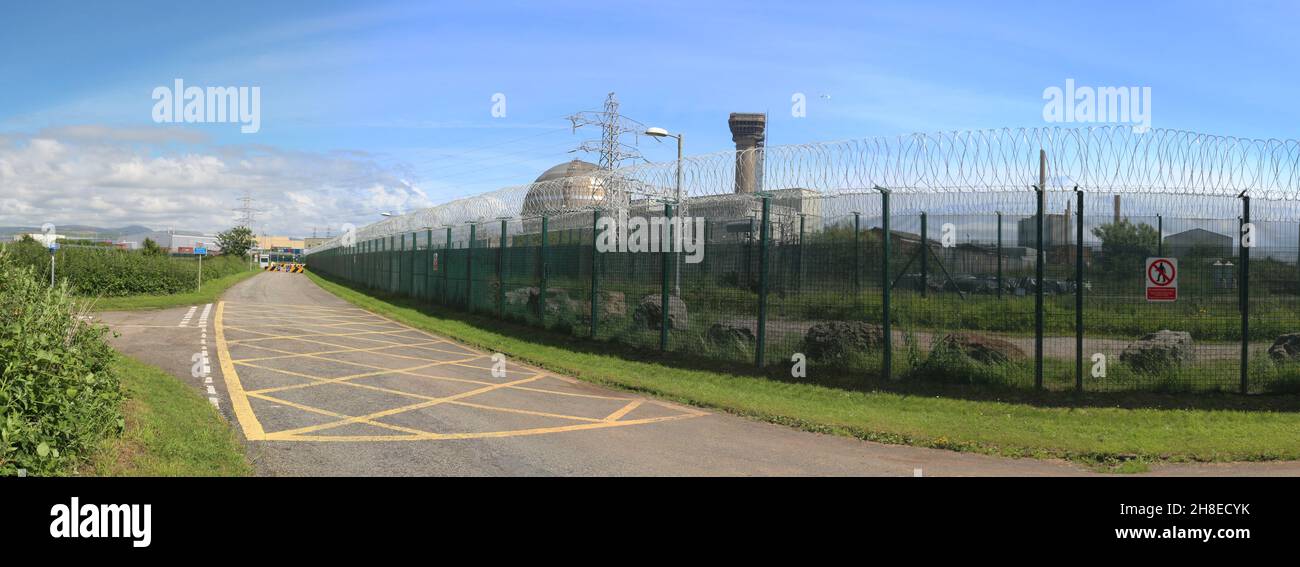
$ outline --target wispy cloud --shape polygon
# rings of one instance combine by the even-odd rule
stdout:
[[[424,191],[401,173],[367,158],[365,154],[344,152],[317,153],[247,145],[212,146],[183,130],[143,131],[99,125],[52,128],[30,135],[8,134],[0,140],[0,225],[85,224],[108,226],[131,224],[216,231],[233,225],[238,197],[250,193],[261,212],[257,229],[275,233],[300,234],[308,226],[324,227],[373,220],[376,211],[403,211],[426,206],[431,202]]]

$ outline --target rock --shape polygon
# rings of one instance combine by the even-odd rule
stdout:
[[[597,305],[602,321],[615,317],[626,317],[627,311],[624,292],[603,292],[599,293]],[[585,320],[590,320],[591,303],[589,297],[582,299],[571,300],[571,309],[582,316]]]
[[[1186,362],[1191,361],[1193,357],[1191,336],[1189,332],[1161,330],[1144,336],[1126,347],[1120,355],[1120,360],[1134,369],[1143,372],[1159,372],[1175,368]]]
[[[645,296],[636,308],[633,316],[636,323],[655,330],[660,330],[663,312],[661,308],[661,297],[657,294]],[[669,296],[668,329],[685,329],[688,323],[686,304],[678,296]]]
[[[539,289],[535,287],[525,287],[506,292],[505,297],[507,304],[514,305],[520,305],[535,304],[537,296],[540,294]]]
[[[574,302],[570,299],[566,290],[553,288],[548,288],[546,299],[546,312],[548,317],[558,315],[567,310],[571,309]],[[531,307],[534,312],[538,311],[535,299]]]
[[[627,311],[625,295],[623,292],[600,292],[599,304],[602,314],[608,316],[617,316],[621,317],[626,316]]]
[[[1278,362],[1291,362],[1300,361],[1300,333],[1290,333],[1279,336],[1269,348],[1267,352],[1271,359]]]
[[[934,350],[946,349],[963,355],[978,362],[986,364],[1001,364],[1026,358],[1026,353],[1014,344],[1002,339],[971,333],[952,333],[945,336],[934,344]]]
[[[722,347],[750,348],[756,341],[753,331],[749,328],[723,323],[715,323],[706,331],[706,339],[714,345]]]
[[[510,305],[526,305],[529,312],[535,315],[539,313],[540,288],[536,287],[525,287],[506,292],[505,297],[506,303]],[[546,309],[547,315],[555,315],[567,309],[571,309],[575,302],[569,299],[566,289],[547,289]]]
[[[884,344],[884,331],[879,325],[858,321],[829,321],[815,324],[806,332],[804,340],[804,354],[810,358],[823,360],[837,358],[853,352],[867,352]]]

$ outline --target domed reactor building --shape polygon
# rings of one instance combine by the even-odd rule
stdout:
[[[677,214],[705,218],[712,229],[707,232],[709,241],[733,241],[757,238],[762,205],[756,194],[764,193],[772,197],[771,217],[773,236],[779,239],[797,236],[802,216],[805,230],[813,231],[821,226],[821,202],[816,192],[800,188],[767,189],[763,185],[763,150],[765,143],[766,115],[759,113],[731,113],[728,122],[736,147],[734,192],[725,194],[691,197]],[[638,183],[611,176],[595,164],[576,159],[549,168],[536,179],[525,196],[521,211],[524,232],[530,234],[541,233],[541,216],[547,216],[548,232],[592,230],[592,208],[615,213],[625,210],[628,216],[659,217],[663,215],[663,202],[649,195],[672,195],[675,188],[660,187],[633,189]]]
[[[609,210],[627,206],[626,199],[610,187],[607,178],[598,165],[576,159],[546,169],[531,185],[524,199],[521,212],[525,232],[531,234],[539,233],[541,229],[541,216],[548,216],[548,231],[592,228],[591,209]]]

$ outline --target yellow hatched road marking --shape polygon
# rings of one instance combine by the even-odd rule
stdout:
[[[251,441],[265,440],[265,434],[260,423],[256,418],[238,377],[230,356],[224,335],[223,324],[224,302],[218,301],[214,317],[214,331],[216,347],[228,395],[230,396],[232,410],[240,424],[246,438]]]
[[[277,434],[290,435],[298,435],[342,426],[363,421],[371,420],[434,406],[439,404],[488,392],[513,384],[523,384],[538,379],[543,376],[539,374],[531,377],[513,382],[489,386],[450,396],[428,400],[419,403],[383,410],[362,416],[352,417],[334,422],[277,432]]]
[[[627,404],[623,407],[607,416],[603,421],[616,421],[623,417],[633,410],[640,406],[644,400],[636,399]]]
[[[459,378],[418,374],[414,371],[445,365],[485,370],[490,368],[466,364],[488,355],[484,351],[460,344],[418,329],[386,319],[326,324],[296,323],[304,326],[333,328],[354,325],[394,325],[397,330],[365,331],[342,329],[350,332],[294,335],[276,335],[243,327],[225,326],[226,302],[217,303],[214,322],[218,353],[234,412],[248,440],[323,441],[382,441],[502,438],[653,423],[708,415],[701,411],[680,408],[650,400],[556,391],[523,385],[548,377],[545,372],[536,369],[508,371],[516,373],[538,372],[526,378],[503,383],[492,383]],[[493,411],[585,422],[572,425],[474,433],[438,433],[379,422],[375,419],[440,405],[452,405]],[[333,383],[422,400],[418,403],[387,409],[361,416],[350,416],[273,397],[270,393]],[[623,407],[602,419],[512,408],[506,408],[468,402],[466,398],[501,389],[513,389],[556,395],[628,401]],[[354,379],[384,374],[400,374],[425,379],[476,384],[484,387],[446,397],[435,397],[353,382]],[[249,404],[250,397],[338,419],[330,423],[266,433]],[[416,348],[440,353],[467,356],[461,359],[435,362],[398,369],[393,369],[323,357],[316,355],[356,352],[423,361],[428,359],[379,351],[403,347]],[[303,373],[261,366],[249,362],[294,357],[313,358],[330,362],[367,368],[373,371],[334,378],[323,378]],[[236,370],[237,364],[308,379],[308,383],[245,392]],[[297,353],[249,343],[276,339],[289,339],[341,348],[314,353]],[[401,435],[305,435],[348,425],[359,423],[405,433]],[[676,415],[633,420],[620,420],[646,401],[680,412]],[[233,360],[228,351],[232,344],[280,353],[284,356]],[[399,335],[414,332],[431,340],[415,343],[404,343],[360,336]],[[311,339],[318,338],[350,338],[381,344],[374,347],[348,347]],[[262,335],[258,338],[227,341],[224,334],[227,329]],[[445,343],[474,354],[436,349],[428,345]],[[549,376],[566,382],[575,383],[560,376]],[[330,309],[303,305],[307,309]],[[306,317],[301,319],[324,319],[328,317]],[[391,338],[414,339],[407,336]]]
[[[400,348],[404,345],[387,345],[383,346],[360,348],[356,347],[350,348],[344,348],[336,350],[318,351],[309,353],[291,354],[263,357],[237,359],[233,362],[251,362],[289,358],[311,354],[312,355],[335,354],[356,352],[381,354],[387,356],[402,356],[389,353],[382,353],[376,352],[381,350],[395,348]],[[408,346],[414,346],[436,344],[443,341],[432,341],[428,342],[413,344]],[[252,348],[264,348],[254,345],[246,345]],[[463,353],[454,353],[448,352],[448,354],[465,354]]]
[[[680,414],[678,415],[622,421],[588,423],[541,428],[475,433],[433,433],[406,435],[375,435],[306,436],[281,432],[268,434],[269,440],[337,442],[382,441],[462,440],[477,439],[519,437],[555,433],[611,428],[664,422],[699,417],[695,414]]]

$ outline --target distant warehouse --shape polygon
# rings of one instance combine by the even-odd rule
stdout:
[[[1172,257],[1191,257],[1222,258],[1234,256],[1233,240],[1230,236],[1198,228],[1194,228],[1189,230],[1171,235],[1165,238],[1165,248]]]

